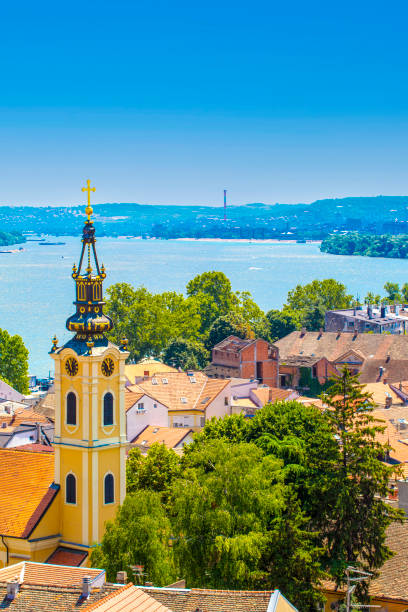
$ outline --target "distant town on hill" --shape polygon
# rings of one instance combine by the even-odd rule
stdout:
[[[153,237],[165,239],[176,238],[217,238],[282,239],[289,238],[302,240],[323,239],[333,231],[353,231],[366,234],[408,234],[408,196],[377,196],[318,200],[309,204],[273,204],[255,203],[238,206],[229,205],[227,209],[227,220],[223,221],[224,211],[222,206],[204,206],[152,205],[132,203],[110,203],[94,205],[94,217],[98,222],[98,234],[109,236],[130,236]],[[0,206],[0,222],[4,231],[33,232],[37,234],[68,235],[77,235],[82,225],[84,216],[84,205],[68,207]]]

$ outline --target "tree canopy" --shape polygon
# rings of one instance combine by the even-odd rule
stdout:
[[[5,330],[0,329],[0,378],[9,384],[18,391],[24,394],[28,393],[28,351],[23,342],[21,336],[17,335],[11,335]]]

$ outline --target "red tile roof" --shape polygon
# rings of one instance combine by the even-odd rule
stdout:
[[[204,413],[207,406],[230,384],[230,380],[215,379],[211,379],[201,372],[194,372],[192,376],[184,372],[171,372],[159,375],[135,385],[128,387],[128,393],[145,393],[165,406],[171,411],[177,411],[196,410]],[[181,398],[186,398],[185,402],[181,402]],[[129,397],[128,404],[132,401]]]
[[[160,603],[140,588],[135,587],[131,582],[125,586],[109,594],[105,597],[83,608],[84,611],[89,612],[93,611],[100,612],[171,612],[168,608]]]
[[[84,562],[88,555],[87,552],[61,546],[54,551],[46,561],[47,564],[61,565],[66,566],[78,567]]]
[[[22,583],[33,585],[75,587],[73,586],[81,587],[83,578],[88,575],[91,579],[102,578],[102,584],[104,581],[105,571],[100,569],[74,567],[32,562],[23,562],[0,569],[0,582],[5,582],[19,575]]]
[[[0,534],[17,537],[27,538],[58,492],[58,487],[53,485],[54,473],[54,458],[52,453],[41,453],[15,449],[0,449]]]

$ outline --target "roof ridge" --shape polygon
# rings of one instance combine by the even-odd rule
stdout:
[[[97,601],[90,604],[84,608],[83,609],[84,612],[87,611],[89,612],[96,609],[101,606],[105,604],[106,602],[115,597],[119,594],[124,592],[124,591],[133,586],[134,586],[132,582],[130,582],[123,586],[123,587],[111,592],[107,596],[103,597]]]

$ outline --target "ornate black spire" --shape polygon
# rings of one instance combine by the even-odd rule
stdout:
[[[103,313],[103,290],[102,283],[106,276],[104,265],[99,266],[95,245],[95,230],[91,216],[93,212],[90,203],[90,192],[96,189],[90,187],[89,179],[86,187],[81,190],[88,192],[88,204],[86,211],[87,219],[83,228],[82,249],[78,267],[74,263],[72,274],[76,284],[76,313],[67,319],[66,326],[68,330],[76,333],[74,340],[89,343],[101,344],[105,339],[104,334],[113,328],[112,319]],[[81,267],[85,266],[84,258],[86,258],[86,267],[83,272]]]

